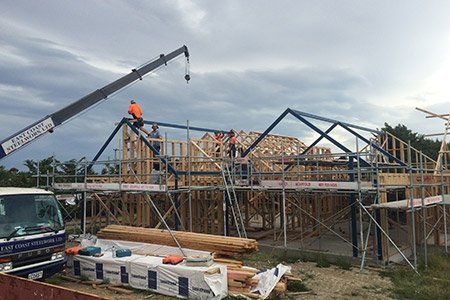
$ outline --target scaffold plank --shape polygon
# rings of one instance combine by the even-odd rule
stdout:
[[[310,189],[325,189],[330,190],[328,189],[345,190],[358,190],[358,182],[327,181],[294,181],[272,180],[262,180],[259,185],[266,188],[280,188],[291,189],[307,188]],[[361,182],[361,188],[366,188],[371,186],[371,182]]]
[[[55,190],[66,190],[89,191],[134,191],[138,192],[140,191],[161,192],[165,192],[167,188],[163,185],[151,184],[121,183],[55,183],[52,185]]]
[[[376,208],[406,209],[410,209],[411,207],[411,200],[409,199],[404,199],[402,200],[394,201],[383,203],[376,204],[372,204],[371,207]],[[427,206],[428,206],[441,203],[443,201],[443,197],[440,195],[437,196],[425,197],[423,201],[426,207]],[[422,199],[420,198],[414,198],[413,201],[413,205],[415,208],[422,207]],[[445,194],[444,199],[449,199],[450,195],[446,195]]]

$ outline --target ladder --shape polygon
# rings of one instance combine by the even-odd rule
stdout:
[[[230,169],[227,164],[222,164],[221,171],[225,187],[227,197],[229,201],[231,210],[236,227],[239,237],[247,238],[247,234],[245,229],[244,222],[239,206],[233,182],[233,179],[231,175]]]

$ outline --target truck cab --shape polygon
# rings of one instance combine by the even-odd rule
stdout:
[[[42,280],[56,273],[61,271],[66,261],[65,250],[65,230],[61,212],[54,194],[46,190],[34,188],[18,188],[0,187],[0,272],[8,273],[35,280]]]

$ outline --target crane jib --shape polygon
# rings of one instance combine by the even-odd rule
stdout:
[[[0,159],[8,155],[40,137],[54,128],[111,95],[144,76],[148,73],[163,65],[183,53],[189,59],[188,47],[183,46],[165,56],[161,54],[159,58],[137,69],[133,69],[130,73],[103,87],[94,91],[60,110],[32,124],[1,141],[0,154]]]

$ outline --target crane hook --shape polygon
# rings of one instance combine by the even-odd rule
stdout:
[[[188,84],[190,79],[191,79],[190,74],[190,66],[189,57],[186,57],[185,72],[185,74],[184,79],[185,79],[187,84]]]

